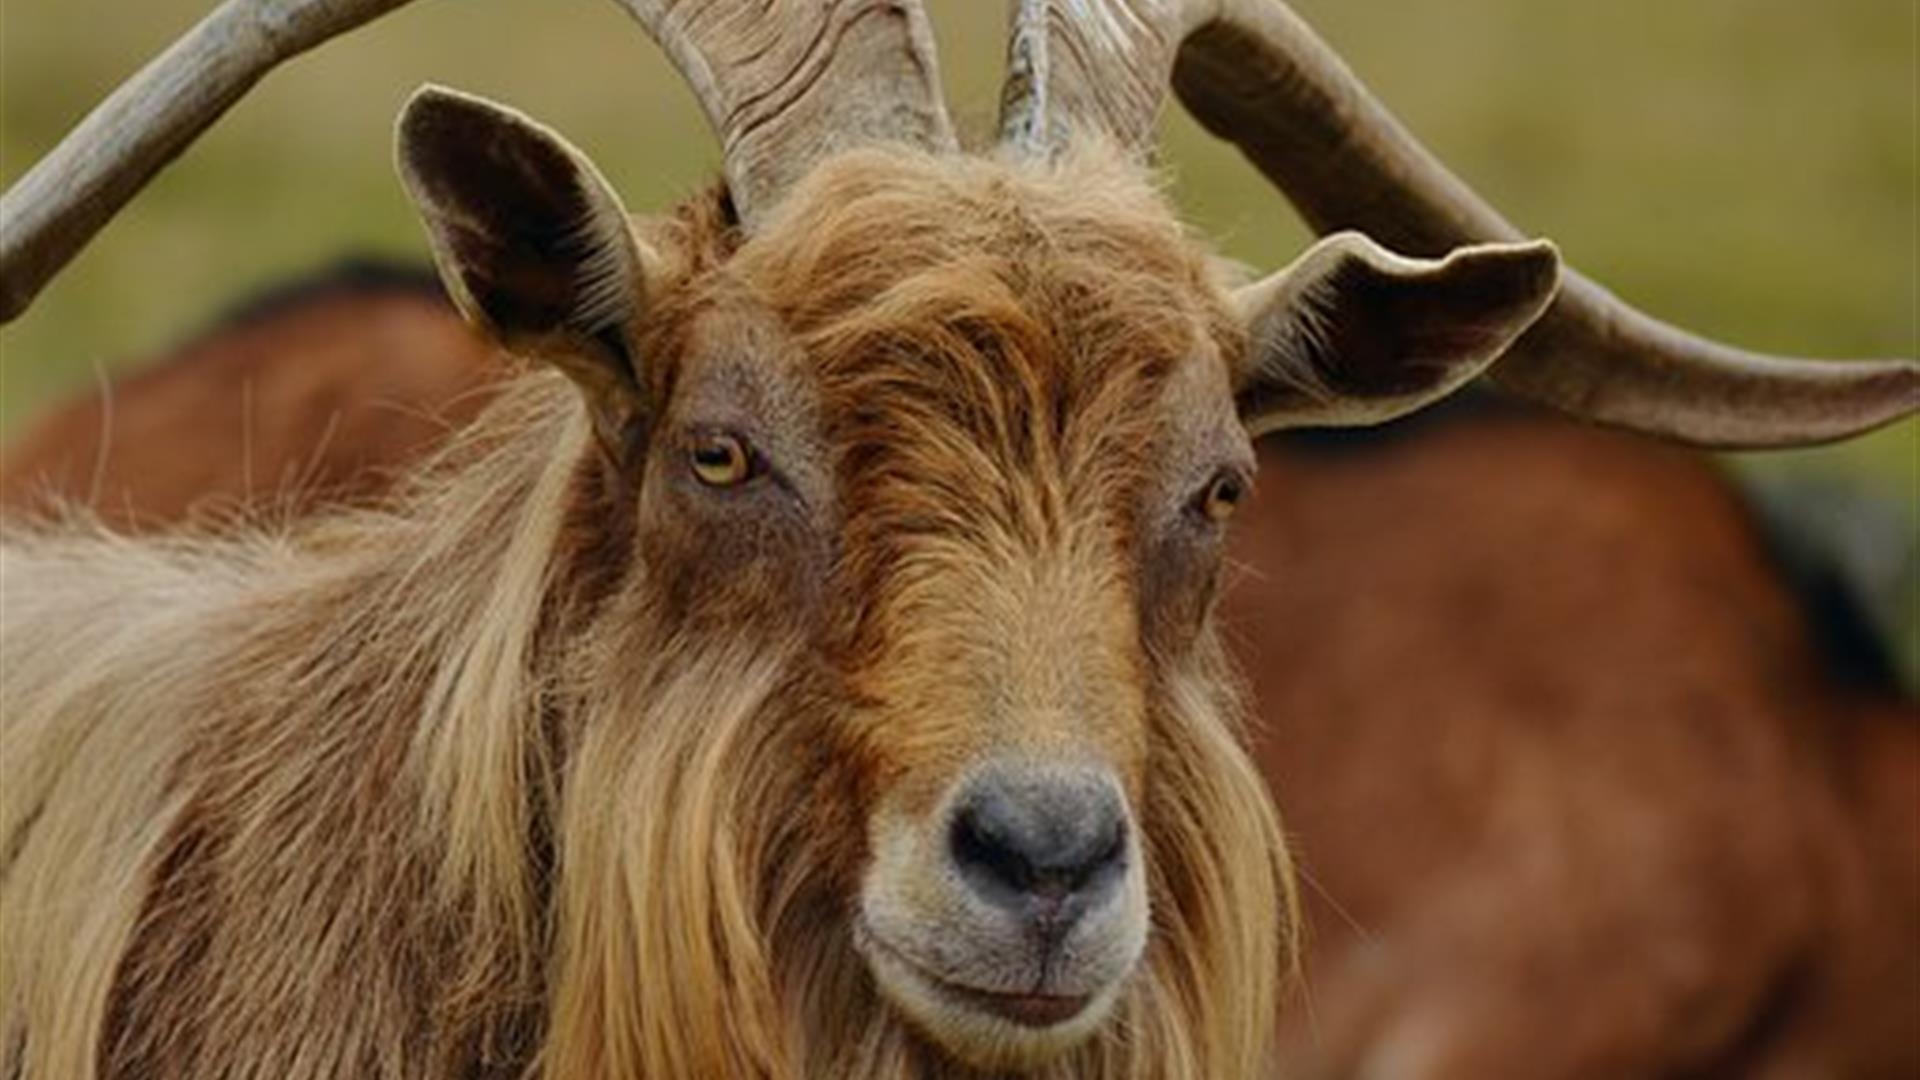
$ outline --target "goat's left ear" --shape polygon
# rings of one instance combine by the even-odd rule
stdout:
[[[621,203],[589,160],[557,134],[513,109],[445,88],[427,85],[410,98],[398,123],[396,155],[399,171],[423,218],[443,281],[464,316],[517,355],[550,363],[564,371],[583,391],[601,441],[617,453],[636,420],[644,420],[648,382],[632,338],[646,293],[647,266],[658,263],[634,236]]]
[[[1359,233],[1339,233],[1321,241],[1289,267],[1238,291],[1233,300],[1247,329],[1249,345],[1236,390],[1242,422],[1254,436],[1286,427],[1361,426],[1388,421],[1451,394],[1485,369],[1546,309],[1557,291],[1559,258],[1550,242],[1464,246],[1441,260],[1408,259],[1391,253]]]

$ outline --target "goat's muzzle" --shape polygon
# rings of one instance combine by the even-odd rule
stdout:
[[[1002,760],[968,770],[928,815],[881,815],[875,826],[874,860],[862,891],[860,947],[884,996],[933,1040],[956,1057],[987,1069],[1033,1066],[1075,1045],[1100,1027],[1144,950],[1147,931],[1147,900],[1138,833],[1119,783],[1104,767]]]

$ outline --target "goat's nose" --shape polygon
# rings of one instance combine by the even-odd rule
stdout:
[[[1063,929],[1118,888],[1126,864],[1128,823],[1117,788],[1100,773],[1080,770],[997,770],[975,780],[956,804],[950,826],[950,854],[963,879],[983,899],[1022,916]]]

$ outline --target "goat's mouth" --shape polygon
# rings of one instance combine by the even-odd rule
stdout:
[[[1067,1022],[1085,1011],[1092,1000],[1092,995],[1014,994],[978,990],[950,983],[939,983],[936,988],[956,1000],[968,1004],[1024,1027],[1044,1028]]]
[[[938,975],[869,930],[862,935],[869,960],[882,978],[905,976],[933,995],[959,1008],[988,1014],[1025,1028],[1044,1029],[1067,1023],[1086,1012],[1097,996],[1089,993],[1058,993],[991,990],[968,985]]]
[[[856,939],[883,998],[934,1043],[957,1059],[981,1069],[1023,1071],[1049,1061],[1090,1037],[1102,1024],[1118,998],[1124,977],[1090,992],[1049,988],[1027,991],[986,989],[947,977],[862,925]]]

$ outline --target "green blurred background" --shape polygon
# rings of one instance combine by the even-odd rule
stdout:
[[[1523,227],[1557,239],[1573,261],[1633,301],[1677,322],[1754,347],[1819,355],[1914,355],[1917,327],[1916,11],[1914,0],[1299,0],[1296,6],[1427,142]],[[0,435],[97,376],[179,340],[248,291],[355,251],[425,258],[421,235],[389,166],[390,122],[406,94],[421,81],[440,81],[511,102],[552,123],[589,151],[637,211],[663,208],[713,175],[717,152],[689,96],[635,24],[608,0],[422,0],[275,73],[132,205],[0,339]],[[118,82],[190,25],[214,0],[5,0],[0,9],[0,179],[10,184]],[[1234,255],[1263,268],[1287,262],[1306,238],[1283,201],[1232,152],[1173,111],[1167,122],[1167,165],[1175,194],[1194,224]],[[959,121],[975,134],[989,130],[997,98],[1004,5],[998,0],[933,0],[950,100]],[[1868,439],[1820,451],[1747,456],[1741,465],[1871,485],[1914,507],[1920,464],[1920,424],[1911,421]]]

